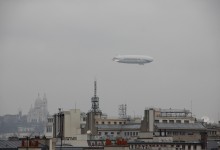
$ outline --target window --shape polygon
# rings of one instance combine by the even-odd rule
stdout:
[[[52,126],[47,126],[47,132],[52,132]]]
[[[161,122],[166,123],[167,123],[167,120],[164,120]]]
[[[176,120],[176,123],[181,123],[181,120]]]
[[[111,132],[112,135],[114,135],[114,132]]]
[[[48,122],[53,122],[53,119],[52,118],[48,118]]]
[[[101,123],[104,124],[104,122]]]
[[[117,122],[114,122],[114,124],[117,124]]]
[[[121,134],[119,133],[121,132],[117,132],[117,135]]]
[[[159,120],[155,120],[155,123],[159,123]]]
[[[111,124],[111,122],[108,122],[108,124]]]
[[[122,122],[119,122],[119,124],[122,124]]]
[[[174,123],[174,120],[169,120],[169,123]]]
[[[189,123],[189,120],[184,120],[184,123]]]
[[[105,135],[108,135],[108,132],[105,132]]]

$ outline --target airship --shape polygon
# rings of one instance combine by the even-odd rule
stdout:
[[[113,61],[121,63],[135,64],[144,65],[145,63],[149,63],[153,61],[153,58],[149,56],[141,55],[119,55],[115,57],[114,56]]]

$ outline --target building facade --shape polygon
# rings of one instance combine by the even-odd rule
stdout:
[[[81,129],[81,127],[85,124],[83,118],[82,118],[83,116],[79,109],[72,109],[68,111],[63,111],[59,110],[59,113],[53,115],[53,117],[49,117],[48,120],[46,131],[47,131],[47,135],[53,135],[54,138],[59,138],[63,140],[77,140],[81,138],[82,138]],[[49,121],[50,119],[50,123]]]

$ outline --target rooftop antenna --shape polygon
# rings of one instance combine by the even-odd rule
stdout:
[[[217,121],[220,125],[220,113],[218,111],[218,119]]]
[[[191,118],[192,116],[192,99],[191,101]]]
[[[133,109],[134,118],[135,120],[135,111]]]
[[[97,86],[96,82],[97,82],[95,79],[94,84],[94,97],[91,98],[92,106],[92,107],[91,111],[97,113],[101,113],[101,110],[99,108],[99,97],[97,97]]]
[[[61,113],[61,108],[58,108],[58,112]]]
[[[75,102],[75,114],[76,112],[76,100]]]
[[[94,97],[96,97],[97,86],[96,83],[97,82],[95,78],[94,85]]]
[[[118,113],[120,118],[127,118],[127,113],[126,115],[127,109],[127,105],[126,104],[123,104],[119,105]]]

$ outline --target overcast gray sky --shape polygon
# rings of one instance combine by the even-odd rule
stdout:
[[[16,114],[20,108],[25,115],[37,97],[39,91],[41,96],[46,93],[48,100],[50,114],[57,112],[58,106],[66,110],[76,107],[86,112],[91,108],[91,98],[93,94],[93,82],[96,77],[98,88],[97,94],[100,98],[100,109],[111,116],[118,116],[118,105],[126,103],[128,107],[128,114],[143,116],[144,108],[149,107],[191,109],[191,100],[193,113],[199,118],[206,115],[212,120],[217,121],[220,117],[220,1],[216,0],[210,1],[193,1],[189,0],[177,1],[144,1],[111,0],[107,1],[98,0],[88,1],[77,0],[73,1],[16,1],[6,0],[0,2],[0,115],[9,114]],[[144,65],[118,64],[111,59],[118,54],[135,54],[148,55],[154,58],[154,62]]]

